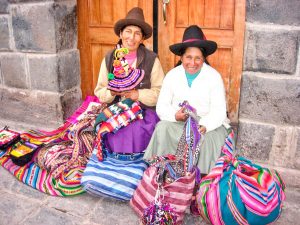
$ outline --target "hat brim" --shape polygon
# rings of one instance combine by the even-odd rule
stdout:
[[[170,51],[176,55],[181,56],[184,52],[186,48],[190,47],[194,47],[203,48],[205,51],[205,56],[207,56],[213,54],[217,49],[217,43],[213,41],[205,40],[200,40],[198,41],[186,42],[174,44],[170,46],[169,47]]]
[[[147,23],[140,20],[132,19],[122,19],[118,21],[117,21],[114,27],[114,31],[117,36],[121,35],[120,34],[121,29],[122,29],[126,26],[132,25],[140,27],[142,29],[144,36],[145,34],[144,39],[147,39],[151,37],[152,35],[152,27]]]

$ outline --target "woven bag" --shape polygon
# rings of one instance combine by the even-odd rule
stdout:
[[[223,224],[229,224],[233,225],[238,224],[249,225],[247,224],[259,225],[268,224],[276,220],[280,215],[282,207],[282,202],[285,198],[284,190],[285,186],[278,173],[262,167],[242,157],[238,157],[222,156],[217,160],[216,165],[208,175],[201,180],[200,187],[196,196],[198,210],[204,219],[214,225]]]
[[[149,165],[142,159],[143,155],[142,153],[138,153],[127,155],[123,154],[113,153],[104,152],[104,157],[103,161],[99,161],[96,155],[97,153],[97,149],[95,149],[91,158],[88,163],[81,180],[81,184],[84,190],[93,195],[109,197],[114,198],[120,200],[126,201],[130,200],[139,182],[142,178],[144,172]]]
[[[190,205],[194,187],[195,185],[195,171],[185,176],[179,178],[170,183],[167,182],[162,185],[159,184],[158,180],[160,164],[156,164],[151,166],[146,170],[142,179],[136,190],[133,195],[132,199],[130,201],[131,206],[140,217],[143,217],[145,209],[149,206],[155,201],[156,194],[161,185],[160,193],[162,196],[162,202],[168,203],[174,210],[177,215],[177,224],[181,223],[184,217],[184,214],[186,210]]]

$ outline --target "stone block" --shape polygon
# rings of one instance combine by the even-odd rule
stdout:
[[[32,124],[34,126],[40,126],[40,130],[44,127],[57,127],[63,123],[63,115],[61,103],[61,96],[57,93],[46,92],[36,91],[22,91],[19,89],[12,89],[4,88],[0,87],[0,105],[6,107],[1,107],[1,119],[5,120],[18,121],[22,123]]]
[[[300,113],[298,113],[300,108],[300,79],[273,79],[266,77],[255,76],[253,73],[244,73],[242,78],[239,113],[240,118],[244,118],[267,122],[268,123],[298,126],[300,125]]]
[[[296,149],[295,164],[295,168],[299,170],[300,170],[300,128],[297,128],[297,142]]]
[[[22,224],[25,225],[36,225],[47,224],[64,225],[68,225],[66,224],[73,225],[79,225],[83,224],[84,218],[78,217],[74,218],[73,216],[58,209],[54,208],[49,208],[44,206],[37,209],[36,209],[35,213],[28,216],[27,215]]]
[[[268,23],[292,25],[300,25],[300,16],[299,12],[300,8],[300,0],[287,0],[289,1],[283,0],[247,0],[246,9],[246,21],[251,22]]]
[[[300,218],[300,207],[299,200],[300,202],[300,197],[299,192],[300,194],[300,189],[298,188],[290,189],[290,186],[287,186],[286,191],[285,189],[286,198],[284,202],[283,201],[282,213],[279,219],[273,224],[280,225],[294,225],[299,224]]]
[[[22,3],[37,2],[44,2],[48,1],[49,3],[49,0],[7,0],[11,3]]]
[[[286,126],[282,127],[276,127],[273,143],[273,147],[271,152],[270,154],[270,158],[269,162],[271,165],[290,168],[294,168],[294,166],[296,159],[296,155],[297,133],[297,129],[294,127],[289,127]]]
[[[12,191],[16,186],[20,186],[21,185],[17,183],[20,182],[16,179],[13,180],[11,179],[12,177],[11,173],[5,169],[3,168],[5,167],[0,166],[0,173],[1,179],[0,186],[0,190],[7,190]],[[2,127],[1,128],[2,130]]]
[[[59,90],[58,75],[57,56],[56,54],[44,55],[30,54],[32,55],[28,55],[29,72],[30,76],[31,89],[41,90],[45,91],[49,91],[58,92]]]
[[[12,5],[12,16],[14,35],[16,46],[16,48],[22,51],[54,53],[61,50],[74,49],[77,47],[77,24],[76,1],[71,1],[51,2],[47,1],[47,3],[41,4],[19,5]],[[15,2],[21,2],[20,0]]]
[[[7,14],[9,12],[8,9],[8,0],[1,0],[0,5],[0,14]]]
[[[26,72],[26,60],[25,55],[17,53],[16,54],[12,53],[13,54],[1,55],[0,57],[0,61],[3,79],[3,84],[9,87],[22,88],[27,89],[28,87],[27,77]]]
[[[78,50],[74,50],[72,51],[65,52],[63,53],[58,55],[57,62],[58,70],[57,68],[58,73],[59,89],[60,91],[64,91],[72,88],[78,85],[80,85],[80,61],[79,52]]]
[[[46,55],[35,55],[37,54],[28,55],[29,66],[30,80],[32,89],[47,91],[54,91],[63,92],[76,86],[80,84],[80,71],[79,54],[78,50],[72,50],[74,51],[63,52],[59,54]]]
[[[273,138],[275,133],[275,129],[273,126],[269,125],[251,123],[244,121],[240,120],[239,123],[237,142],[237,149],[241,155],[252,160],[257,160],[268,161],[269,159],[270,152],[272,148]]]
[[[289,74],[294,74],[296,70],[297,61],[297,57],[298,41],[299,32],[295,31],[271,30],[267,31],[247,30],[245,40],[247,40],[244,57],[245,57],[244,64],[244,70],[249,71],[254,71],[267,72]]]
[[[65,2],[54,3],[51,9],[51,13],[52,13],[55,20],[56,43],[57,52],[58,51],[68,49],[76,49],[77,47],[77,20],[76,1],[63,1]]]
[[[110,224],[110,221],[114,221],[116,218],[114,214],[110,213],[111,212],[118,212],[118,222],[122,218],[122,224],[127,224],[136,225],[140,224],[139,218],[137,216],[134,212],[129,206],[128,208],[128,203],[119,201],[117,200],[106,198],[102,198],[98,203],[95,208],[95,209],[90,215],[90,221],[94,223],[109,224]]]
[[[56,53],[56,38],[54,20],[53,16],[51,12],[53,3],[49,3],[39,4],[31,4],[13,5],[11,6],[12,22],[15,44],[17,49],[21,51],[28,52],[39,52]]]
[[[4,84],[3,83],[3,79],[1,67],[1,61],[0,64],[0,85]]]
[[[31,213],[37,210],[37,206],[34,201],[30,199],[22,197],[19,196],[14,193],[10,193],[6,192],[1,198],[0,211],[1,220],[1,224],[24,224],[22,222],[27,215],[23,212]],[[6,216],[4,215],[9,215],[12,211],[15,213],[14,216]]]
[[[79,86],[77,87],[72,89],[64,93],[65,94],[61,96],[61,100],[63,115],[63,119],[65,120],[74,113],[77,108],[81,105],[82,101],[81,99],[82,95],[80,87]]]
[[[58,209],[64,212],[73,214],[74,215],[82,217],[86,217],[91,211],[92,212],[96,204],[99,200],[99,198],[92,195],[86,193],[78,196],[75,197],[77,198],[59,198],[55,196],[49,196],[47,200],[47,206],[49,207]]]
[[[8,23],[8,17],[4,16],[0,16],[0,51],[7,50],[11,49],[10,48],[10,44],[9,43],[10,39]]]

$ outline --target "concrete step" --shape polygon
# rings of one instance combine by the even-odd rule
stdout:
[[[72,197],[54,197],[40,192],[20,182],[7,171],[0,166],[0,194],[1,198],[0,207],[0,225],[41,225],[39,224],[48,225],[112,225],[136,225],[140,224],[139,219],[127,203],[122,202],[100,197],[95,197],[88,194],[84,194]],[[300,224],[300,189],[293,187],[287,187],[286,192],[286,200],[284,203],[282,215],[274,224],[279,225]],[[207,224],[199,217],[194,217],[187,213],[183,225],[202,225]]]

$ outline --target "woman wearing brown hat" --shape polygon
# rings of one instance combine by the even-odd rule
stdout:
[[[108,53],[102,61],[99,74],[98,82],[94,92],[101,102],[112,104],[129,97],[134,101],[139,101],[144,109],[144,119],[136,121],[124,129],[119,130],[116,134],[107,134],[107,142],[108,148],[115,152],[126,153],[139,152],[143,151],[147,147],[156,123],[159,120],[154,110],[149,109],[156,106],[157,100],[161,87],[164,76],[163,70],[160,62],[155,53],[145,48],[143,41],[151,37],[152,33],[152,27],[145,21],[143,12],[141,8],[135,7],[128,12],[125,18],[120,20],[115,23],[114,30],[115,34],[120,37],[119,41],[116,48]],[[122,54],[124,64],[129,64],[130,72],[127,77],[120,81],[121,86],[116,86],[116,78],[110,78],[116,71],[116,67],[113,66],[119,49],[126,49],[126,54]],[[136,132],[137,129],[141,132]]]
[[[193,25],[185,29],[182,42],[170,46],[170,50],[175,54],[181,57],[181,64],[168,72],[163,82],[156,109],[158,115],[161,120],[156,127],[153,135],[145,153],[144,158],[149,159],[156,155],[175,154],[180,137],[182,135],[184,124],[188,116],[179,105],[184,101],[188,101],[191,106],[196,109],[199,120],[199,129],[200,133],[204,134],[204,141],[201,146],[199,157],[197,165],[200,169],[201,173],[207,174],[210,170],[219,156],[226,137],[228,132],[224,125],[227,125],[225,92],[223,82],[219,73],[206,63],[206,57],[214,53],[217,48],[217,44],[213,41],[207,41],[200,27]]]

